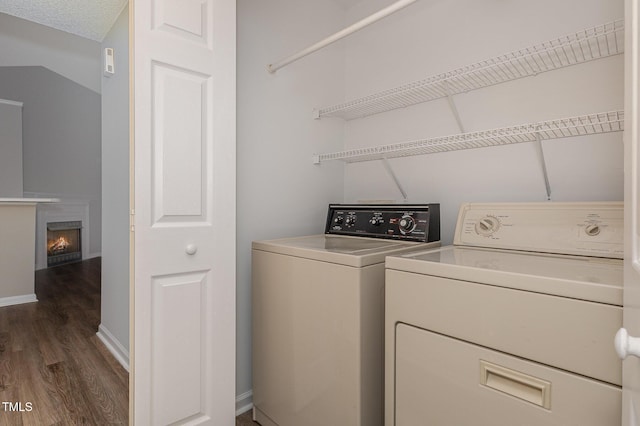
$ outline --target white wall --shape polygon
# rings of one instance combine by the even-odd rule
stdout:
[[[56,72],[98,93],[100,92],[100,43],[5,14],[0,13],[0,66],[43,66]]]
[[[420,1],[332,46],[270,75],[264,70],[265,66],[391,4],[391,0],[324,2],[278,0],[267,2],[238,1],[238,353],[237,394],[242,397],[251,387],[250,360],[250,240],[321,233],[328,201],[388,200],[404,201],[379,161],[345,165],[334,161],[311,167],[308,156],[316,151],[322,153],[453,134],[460,132],[445,99],[346,122],[337,119],[309,120],[309,111],[381,91],[559,37],[623,17],[623,0],[540,0],[448,0]],[[547,198],[539,159],[532,143],[389,160],[412,202],[441,202],[443,244],[451,244],[459,203],[470,201],[541,201]],[[466,131],[476,131],[623,108],[623,59],[620,55],[454,96]],[[544,145],[553,201],[623,200],[622,133],[618,133],[545,141]],[[355,5],[343,12],[335,4]]]
[[[346,100],[373,93],[556,38],[623,17],[623,0],[545,0],[532,2],[528,0],[441,0],[416,3],[386,19],[350,37],[346,43]],[[442,243],[451,243],[459,204],[468,201],[544,201],[546,196],[542,172],[533,143],[503,147],[461,151],[389,160],[412,202],[440,202],[442,206]],[[618,56],[587,63],[459,95],[454,96],[466,131],[476,131],[623,108],[623,56]],[[553,201],[586,200],[623,200],[622,137],[620,133],[548,141],[544,143]],[[453,134],[460,132],[445,99],[347,122],[345,130],[345,149],[386,144]],[[362,199],[391,199],[402,203],[402,197],[378,161],[346,165],[345,177],[345,201],[350,202]],[[349,10],[349,22],[354,21],[389,4],[389,0],[367,0]]]
[[[239,408],[250,402],[251,378],[251,240],[319,233],[323,231],[327,205],[331,202],[341,202],[343,197],[343,167],[339,163],[320,167],[313,165],[311,159],[314,153],[341,149],[343,122],[316,121],[311,118],[313,109],[342,97],[344,68],[343,46],[339,43],[271,74],[266,71],[266,66],[307,46],[342,28],[344,12],[333,2],[308,0],[300,1],[274,0],[266,2],[262,1],[238,0],[238,20],[237,189],[237,394]]]
[[[113,348],[122,352],[121,356],[128,365],[129,345],[129,162],[129,81],[128,8],[125,8],[103,41],[102,48],[114,47],[115,63],[115,74],[110,77],[102,77],[102,259],[101,317],[100,336],[108,339]]]

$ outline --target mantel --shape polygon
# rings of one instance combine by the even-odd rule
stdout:
[[[34,205],[40,203],[55,203],[61,201],[56,198],[0,198],[0,206],[5,205],[17,205],[15,204],[23,205],[27,205],[31,204]]]

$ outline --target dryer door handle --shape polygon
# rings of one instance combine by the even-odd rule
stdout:
[[[640,358],[640,338],[630,336],[625,328],[620,328],[616,334],[614,341],[615,350],[620,359],[624,360],[628,355],[632,355]]]

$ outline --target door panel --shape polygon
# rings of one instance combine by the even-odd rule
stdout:
[[[156,2],[154,10],[154,21],[153,28],[158,30],[170,32],[179,37],[183,37],[193,42],[198,42],[210,46],[210,44],[207,38],[207,34],[211,34],[210,28],[211,22],[208,11],[211,5],[207,1],[197,0],[188,2],[179,0],[163,0]]]
[[[208,274],[194,273],[153,278],[152,288],[152,314],[153,322],[151,334],[153,355],[152,382],[155,383],[152,406],[158,408],[157,417],[153,418],[152,424],[169,424],[185,418],[201,416],[207,411],[201,404],[206,394],[201,378],[206,376],[207,365],[202,362],[206,357],[206,350],[203,343],[208,332],[204,315],[206,307],[205,303],[208,279]]]
[[[210,165],[207,159],[207,130],[205,126],[208,112],[207,103],[210,97],[208,91],[210,76],[160,63],[152,63],[152,74],[154,91],[152,123],[153,122],[154,216],[155,222],[192,221],[207,221],[205,216],[208,194],[211,190],[206,172]]]
[[[187,424],[234,425],[235,406],[235,0],[134,0],[133,5],[133,42],[134,180],[134,336],[133,387],[134,423],[144,425]]]

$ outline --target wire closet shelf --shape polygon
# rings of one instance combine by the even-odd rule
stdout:
[[[612,22],[590,28],[524,49],[509,53],[411,83],[344,103],[316,110],[316,118],[337,117],[350,120],[453,95],[561,68],[623,53],[624,49],[624,20],[617,20]]]
[[[477,132],[473,132],[393,144],[318,155],[313,158],[315,163],[337,160],[349,163],[384,159],[427,154],[459,150],[479,148],[561,138],[590,135],[622,131],[624,124],[624,112],[620,110],[526,124]]]

